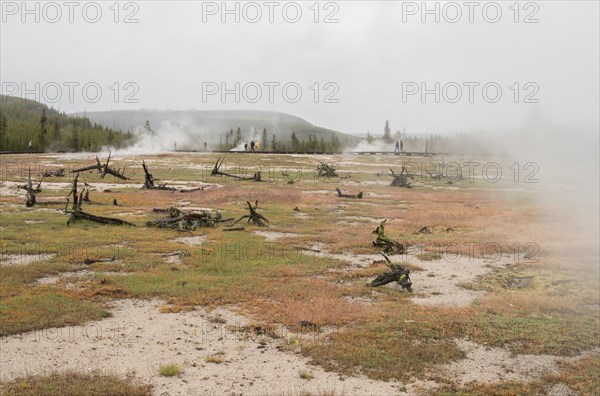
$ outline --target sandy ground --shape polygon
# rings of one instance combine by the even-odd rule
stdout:
[[[441,259],[430,261],[422,261],[412,254],[399,255],[390,256],[391,262],[401,265],[410,263],[422,268],[422,271],[412,271],[410,275],[413,285],[413,296],[411,300],[417,304],[433,306],[454,306],[459,307],[471,305],[476,299],[485,295],[485,291],[475,291],[460,286],[471,283],[479,277],[513,263],[514,257],[510,255],[496,257],[492,260],[480,259],[469,256],[443,255]],[[337,254],[329,253],[326,244],[316,244],[309,249],[320,250],[319,255],[346,262],[348,266],[330,271],[349,272],[368,267],[372,265],[374,261],[382,261],[382,256],[378,254],[355,254],[349,253]],[[401,292],[401,287],[395,283],[383,286],[400,290]],[[308,250],[303,250],[304,254],[315,255],[314,251]],[[365,279],[365,283],[369,282],[373,279]]]
[[[170,240],[170,241],[179,243],[184,244],[190,246],[197,246],[202,245],[205,241],[207,236],[201,235],[197,236],[194,236],[180,237]]]
[[[55,257],[55,254],[43,253],[36,254],[0,254],[0,266],[15,265],[27,265],[31,263],[34,263],[49,260]]]
[[[391,395],[414,394],[420,389],[436,386],[432,381],[413,381],[409,383],[374,381],[362,376],[344,377],[308,364],[308,360],[300,355],[301,343],[296,343],[296,337],[284,329],[271,329],[262,334],[256,331],[248,319],[229,310],[220,308],[211,312],[201,309],[192,312],[172,313],[160,313],[161,301],[122,300],[113,303],[113,317],[79,326],[55,328],[0,338],[0,381],[8,381],[29,374],[40,374],[73,370],[88,372],[98,371],[141,380],[154,385],[154,393],[161,396],[174,395],[218,394],[229,395],[293,395],[325,393],[339,395]],[[473,381],[500,382],[508,380],[527,381],[556,370],[558,360],[574,360],[579,358],[559,358],[547,355],[514,355],[500,348],[489,348],[464,340],[456,340],[457,344],[466,354],[466,359],[433,368],[434,373],[444,375],[461,384]],[[183,372],[177,377],[163,377],[159,375],[159,367],[166,364],[177,364]],[[559,384],[551,389],[553,395],[569,395],[571,391],[565,384]],[[299,373],[309,371],[315,377],[311,380],[302,379]],[[207,357],[222,358],[222,363],[207,362]],[[321,336],[305,334],[303,338]]]
[[[266,241],[271,242],[273,242],[283,238],[299,236],[300,234],[278,232],[264,231],[257,230],[252,232],[254,234],[264,237]]]
[[[4,337],[0,341],[0,380],[5,381],[25,375],[67,370],[90,371],[98,370],[123,376],[133,376],[154,385],[156,395],[240,394],[271,395],[333,392],[346,395],[382,394],[403,394],[398,390],[404,386],[400,383],[373,381],[363,377],[346,377],[342,379],[338,374],[324,372],[321,368],[307,365],[307,360],[300,355],[278,350],[288,343],[287,334],[274,334],[281,338],[273,338],[268,335],[258,335],[253,331],[244,329],[250,323],[243,317],[222,309],[208,313],[203,310],[181,313],[159,313],[160,301],[146,301],[124,300],[114,304],[113,317],[79,326],[45,330]],[[179,377],[163,377],[159,375],[159,365],[177,363],[184,371]],[[208,356],[222,357],[225,361],[220,364],[205,362]],[[311,371],[315,379],[309,380],[299,378],[302,370]],[[210,318],[216,318],[227,323],[212,323]]]
[[[526,381],[533,377],[539,378],[545,374],[558,371],[557,357],[548,355],[512,355],[509,351],[499,348],[490,348],[465,340],[456,340],[457,344],[467,355],[465,359],[441,367],[440,371],[460,384],[464,384],[475,381],[482,382]]]
[[[492,260],[487,260],[466,256],[449,256],[444,255],[442,259],[430,261],[421,261],[417,259],[410,260],[425,271],[413,271],[410,276],[413,283],[413,289],[415,296],[411,300],[417,304],[433,306],[469,306],[478,298],[482,297],[487,292],[470,290],[460,285],[474,282],[479,277],[489,273],[494,270],[512,264],[515,257],[508,255]]]

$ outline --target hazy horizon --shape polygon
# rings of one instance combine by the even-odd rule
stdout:
[[[598,128],[599,95],[599,57],[598,2],[576,2],[546,1],[523,4],[517,11],[508,3],[499,3],[500,16],[496,19],[494,6],[483,12],[485,1],[472,10],[459,4],[459,9],[446,2],[428,3],[436,15],[420,9],[420,2],[321,2],[318,12],[308,3],[281,2],[272,12],[273,23],[269,23],[269,8],[260,2],[253,8],[244,3],[227,2],[234,14],[227,14],[218,2],[150,2],[120,3],[118,12],[107,3],[99,3],[101,16],[94,23],[95,7],[74,9],[70,24],[66,7],[59,8],[62,17],[56,17],[56,10],[31,2],[32,14],[27,14],[17,2],[3,2],[0,42],[0,78],[3,92],[24,95],[39,83],[37,98],[54,99],[54,83],[63,88],[58,100],[50,105],[68,113],[135,109],[270,110],[297,116],[319,126],[352,134],[381,133],[385,120],[389,120],[393,131],[405,129],[411,133],[432,133],[521,128],[534,110],[541,113],[551,124]],[[103,91],[96,103],[83,95],[80,88],[90,83]],[[440,103],[436,103],[434,93],[420,97],[421,88],[432,89],[439,83]],[[221,97],[221,88],[237,90],[239,98],[232,94]],[[489,102],[498,86],[502,93],[497,103]],[[297,102],[292,102],[296,86],[303,92]],[[251,100],[258,86],[262,94],[255,104]],[[281,92],[284,84],[291,84],[287,97]],[[68,95],[68,84],[76,84],[72,97]],[[461,98],[453,104],[457,87],[461,89]],[[293,23],[296,6],[302,15]],[[481,89],[491,83],[486,98]],[[23,56],[24,48],[32,56]],[[272,102],[268,92],[273,87]],[[468,98],[471,87],[473,103]]]

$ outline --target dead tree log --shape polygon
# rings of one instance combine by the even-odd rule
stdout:
[[[129,222],[120,219],[98,216],[79,210],[72,210],[66,212],[71,214],[68,220],[67,225],[76,220],[86,220],[103,224],[118,225],[125,225],[136,226]]]
[[[337,167],[333,164],[327,163],[320,161],[318,165],[316,170],[319,177],[338,177],[337,171]]]
[[[168,213],[171,219],[172,218],[177,217],[182,215],[182,214],[180,210],[174,207],[169,207],[171,208],[153,208],[152,212],[157,213]]]
[[[102,165],[99,160],[97,156],[95,157],[97,164],[87,166],[82,168],[75,169],[70,173],[77,173],[92,170],[98,170],[100,173],[102,169]]]
[[[399,265],[392,263],[388,256],[382,253],[382,254],[386,261],[388,266],[391,270],[391,272],[387,272],[376,277],[368,286],[376,287],[380,286],[396,281],[402,288],[408,290],[406,291],[412,292],[412,282],[410,278],[410,271]]]
[[[53,171],[48,169],[44,170],[41,174],[42,177],[64,177],[65,175],[65,168],[59,168]]]
[[[124,170],[122,171],[119,169],[115,170],[109,166],[111,156],[111,152],[109,152],[109,155],[105,164],[101,164],[97,156],[96,157],[96,164],[73,170],[72,173],[77,173],[85,171],[93,170],[97,170],[101,174],[100,178],[103,180],[107,173],[122,180],[131,180],[124,175]]]
[[[165,219],[160,219],[147,222],[147,227],[170,228],[178,229],[180,231],[192,231],[200,227],[215,227],[219,223],[235,220],[233,218],[223,219],[219,211],[217,211],[214,216],[209,211],[195,212],[186,212],[174,207],[170,207],[172,208],[160,209],[153,208],[153,212],[158,213],[168,213],[169,217]]]
[[[98,216],[82,211],[81,208],[83,201],[84,194],[83,190],[78,196],[78,185],[77,187],[79,173],[77,174],[73,180],[72,188],[68,195],[72,195],[73,201],[70,211],[68,208],[70,200],[68,199],[64,210],[65,214],[70,214],[67,225],[69,225],[76,220],[86,220],[103,224],[122,225],[129,225],[134,226],[136,225],[120,219]]]
[[[183,213],[177,209],[172,208],[169,218],[163,219],[159,219],[147,222],[145,226],[160,228],[169,228],[176,229],[179,231],[193,231],[198,228],[216,227],[218,223],[222,222],[220,213],[218,212],[213,216],[208,212],[199,212]],[[227,219],[228,222],[234,219]]]
[[[112,258],[108,258],[90,259],[86,258],[84,261],[85,266],[86,265],[90,265],[94,263],[101,262],[112,262],[116,261],[115,257],[113,256]]]
[[[152,175],[148,170],[147,165],[146,167],[145,162],[144,160],[142,166],[145,173],[145,179],[144,184],[142,188],[145,189],[152,189],[161,190],[174,191],[177,189],[170,187],[166,187],[166,183],[157,186],[154,182],[155,180]]]
[[[391,174],[394,178],[390,186],[394,186],[406,188],[411,188],[411,186],[408,180],[409,178],[413,179],[413,175],[409,174],[407,170],[406,169],[405,165],[402,165],[401,173],[397,174],[390,168],[390,170]]]
[[[376,247],[382,247],[384,253],[389,254],[402,254],[406,251],[404,245],[398,242],[393,240],[385,235],[385,224],[388,219],[384,219],[376,229],[372,233],[377,235],[377,237],[373,244]]]
[[[261,171],[256,171],[253,176],[247,177],[249,176],[243,176],[232,174],[225,172],[221,171],[220,169],[224,161],[225,157],[219,157],[216,162],[211,172],[211,176],[217,176],[217,175],[234,178],[240,180],[245,180],[262,181],[261,175]]]
[[[243,227],[236,227],[232,228],[226,228],[222,229],[222,232],[235,231],[245,231],[245,228]]]
[[[363,197],[363,192],[359,192],[359,193],[355,195],[351,194],[343,194],[339,188],[336,188],[336,189],[338,196],[339,197],[343,198],[358,199],[362,199]]]
[[[250,213],[243,216],[232,224],[231,223],[231,227],[233,226],[242,220],[246,218],[248,219],[248,223],[252,222],[260,227],[264,227],[268,226],[264,222],[269,223],[268,219],[267,219],[262,215],[256,211],[258,204],[256,200],[254,208],[248,200],[247,203]]]
[[[203,191],[204,189],[204,187],[196,187],[198,188],[194,188],[183,190],[178,191],[181,193],[189,193],[199,191]]]

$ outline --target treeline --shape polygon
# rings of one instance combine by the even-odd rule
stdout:
[[[0,151],[98,151],[104,147],[122,148],[131,144],[135,139],[132,133],[115,130],[93,123],[86,117],[73,117],[35,101],[23,98],[0,95]]]
[[[330,138],[326,139],[322,136],[320,138],[310,133],[307,138],[298,139],[294,130],[292,133],[290,139],[283,140],[279,140],[275,133],[269,134],[265,127],[260,136],[252,139],[244,139],[240,128],[238,127],[235,131],[232,129],[225,134],[225,139],[221,138],[219,144],[219,150],[228,151],[247,143],[250,150],[250,142],[253,140],[258,143],[257,151],[275,151],[298,152],[337,152],[342,150],[342,141],[333,133]]]

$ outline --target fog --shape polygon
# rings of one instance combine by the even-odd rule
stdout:
[[[65,9],[61,20],[50,24],[42,15],[37,23],[33,16],[21,15],[20,2],[14,15],[5,10],[0,39],[0,81],[18,84],[17,94],[54,82],[63,86],[62,95],[50,103],[51,93],[37,97],[66,112],[123,109],[273,110],[295,115],[323,127],[351,134],[380,133],[387,118],[393,126],[416,134],[457,133],[521,128],[533,106],[540,106],[553,124],[595,127],[598,123],[599,49],[598,2],[541,1],[532,3],[538,10],[521,7],[517,16],[511,2],[500,2],[501,19],[493,24],[482,17],[483,2],[478,6],[470,23],[468,9],[459,2],[462,18],[453,24],[446,2],[431,2],[441,10],[437,14],[410,13],[407,4],[420,6],[421,2],[358,1],[330,3],[336,8],[321,6],[317,24],[311,3],[300,3],[302,18],[296,23],[286,22],[281,13],[284,3],[279,4],[272,23],[262,2],[262,19],[254,23],[235,15],[208,14],[203,8],[208,2],[180,2],[151,1],[135,3],[138,9],[122,9],[116,24],[109,3],[101,3],[103,17],[96,24],[84,21],[80,10],[69,23]],[[481,91],[487,83],[496,84],[503,93],[497,102],[488,102]],[[97,101],[89,99],[82,92],[86,83],[96,83],[103,91]],[[283,95],[285,83],[296,83],[303,92],[298,101],[290,100],[294,89]],[[402,88],[404,84],[416,84],[419,91],[411,95]],[[71,98],[63,83],[77,83]],[[208,95],[206,85],[215,83],[219,92]],[[463,92],[459,101],[452,103],[456,86]],[[135,23],[122,23],[128,14],[134,14]],[[255,87],[260,87],[262,95],[253,101]],[[476,83],[470,102],[468,83]],[[424,93],[439,84],[437,95]],[[270,99],[267,83],[276,84]],[[230,2],[229,7],[242,7],[244,3]],[[222,97],[225,90],[236,91]],[[331,14],[334,21],[323,21]]]

